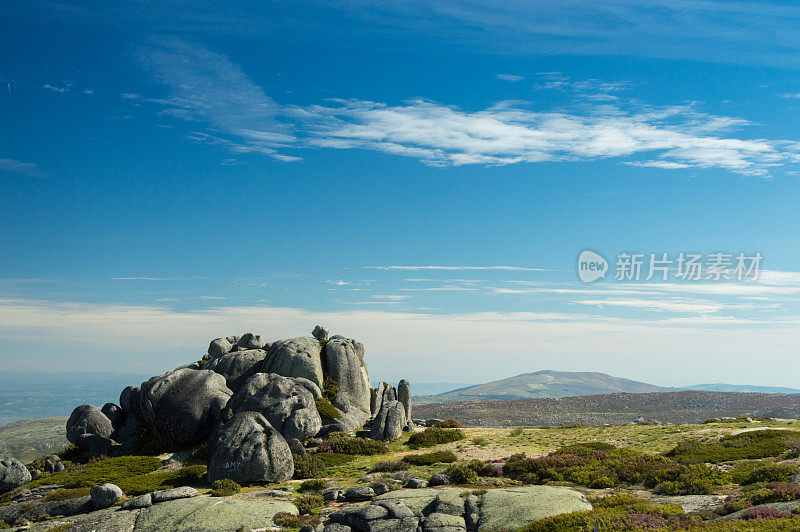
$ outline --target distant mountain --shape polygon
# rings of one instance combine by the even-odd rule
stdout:
[[[526,373],[493,382],[460,388],[436,395],[418,396],[412,398],[413,403],[420,404],[446,402],[469,401],[505,400],[562,397],[608,394],[613,393],[635,393],[668,392],[672,389],[594,372],[565,372],[545,370],[531,373]]]
[[[775,394],[800,395],[800,389],[796,389],[783,387],[758,386],[752,385],[735,385],[720,383],[714,383],[712,384],[701,384],[677,388],[673,389],[680,391],[690,390],[703,391],[740,392],[738,393],[766,393]]]

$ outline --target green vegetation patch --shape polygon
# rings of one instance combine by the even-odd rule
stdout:
[[[449,428],[444,428],[430,427],[421,432],[416,432],[411,435],[406,444],[413,449],[436,446],[434,445],[449,443],[465,439],[465,435],[463,431],[459,429]]]
[[[161,467],[162,463],[157,457],[147,456],[126,456],[122,457],[108,458],[103,460],[75,466],[70,469],[37,479],[28,484],[29,488],[43,485],[54,484],[62,485],[68,488],[89,487],[105,483],[113,483],[119,485],[118,482],[125,479],[154,472]]]
[[[321,417],[329,419],[340,419],[341,415],[340,413],[333,405],[327,397],[323,397],[318,399],[315,399],[315,403],[318,411]]]
[[[800,443],[800,432],[794,431],[765,429],[724,436],[718,441],[709,442],[687,441],[678,443],[675,447],[664,455],[681,462],[708,463],[717,463],[748,459],[756,459],[780,456],[792,447]]]
[[[335,467],[354,460],[356,457],[352,455],[338,453],[324,452],[318,452],[318,453],[302,455],[293,455],[294,461],[294,479],[311,479],[317,477],[323,477],[329,468]]]
[[[368,438],[348,436],[342,433],[333,433],[318,446],[318,452],[325,453],[336,453],[354,455],[370,455],[385,454],[389,450],[386,443]]]
[[[324,498],[320,495],[303,495],[296,498],[291,502],[298,508],[299,514],[311,514],[315,510],[324,506],[325,504]]]
[[[277,512],[273,518],[273,522],[278,526],[289,529],[298,529],[306,525],[315,527],[321,523],[319,518],[308,515],[296,515],[286,512]]]
[[[462,428],[461,423],[453,419],[445,419],[434,424],[434,428]]]
[[[410,464],[404,461],[392,460],[386,460],[380,461],[374,463],[370,468],[370,473],[379,472],[394,472],[407,470],[410,468]]]
[[[308,479],[300,484],[299,491],[309,493],[313,493],[320,492],[326,488],[327,484],[326,480],[318,479]]]
[[[716,469],[700,464],[682,464],[661,456],[651,456],[632,449],[619,449],[604,443],[597,442],[567,446],[542,457],[530,458],[520,455],[510,457],[503,468],[503,473],[514,479],[533,484],[565,481],[593,488],[609,488],[624,484],[628,485],[643,484],[647,487],[668,495],[707,494],[724,481],[724,474]]]
[[[452,451],[446,450],[438,450],[425,453],[412,455],[407,455],[402,458],[402,461],[414,465],[423,466],[432,465],[438,463],[452,463],[457,461],[457,456]]]
[[[233,495],[241,491],[241,485],[230,479],[221,479],[213,482],[212,485],[211,496],[218,497]]]

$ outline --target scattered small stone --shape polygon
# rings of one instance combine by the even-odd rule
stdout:
[[[90,491],[91,499],[95,509],[102,509],[110,507],[123,497],[123,492],[119,487],[111,483],[104,484],[92,487]]]
[[[437,486],[450,484],[450,480],[446,473],[437,473],[432,475],[428,482],[428,486]]]
[[[372,499],[375,495],[374,489],[366,486],[355,486],[357,487],[352,487],[347,490],[344,495],[345,500],[357,502],[358,501],[364,501]]]
[[[157,503],[177,499],[194,497],[200,493],[196,489],[186,486],[180,487],[152,492],[151,496],[153,504]]]
[[[428,482],[424,480],[417,478],[410,478],[404,487],[412,489],[426,488],[428,486]]]
[[[133,498],[124,502],[121,506],[122,509],[132,509],[147,508],[153,505],[151,494],[147,493]]]

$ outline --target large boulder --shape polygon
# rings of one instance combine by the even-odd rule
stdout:
[[[123,425],[125,421],[125,414],[122,409],[113,403],[107,403],[101,408],[101,412],[112,422],[112,426],[116,429]]]
[[[84,434],[92,434],[104,437],[109,437],[114,429],[111,421],[99,409],[92,405],[84,404],[74,409],[66,424],[66,435],[69,442],[74,443]]]
[[[90,491],[91,500],[95,509],[102,509],[110,507],[123,497],[123,492],[117,485],[110,483],[104,484],[92,487]]]
[[[404,405],[405,415],[407,421],[411,421],[411,386],[409,380],[403,379],[398,383],[397,392],[397,400]]]
[[[371,416],[371,388],[369,374],[367,367],[363,360],[364,354],[364,346],[359,342],[335,334],[325,345],[323,358],[325,375],[336,382],[338,386],[338,394],[332,401],[334,405],[347,405],[346,409],[339,407],[342,414],[340,420],[348,431],[360,428]]]
[[[16,488],[31,481],[32,477],[28,469],[19,461],[12,458],[4,460],[0,460],[0,493]]]
[[[260,373],[274,373],[286,377],[300,377],[308,379],[321,389],[323,385],[323,372],[321,356],[321,346],[318,340],[308,337],[301,337],[276,342],[272,344],[267,355],[262,364]]]
[[[208,480],[230,479],[239,482],[281,482],[290,479],[294,472],[293,458],[286,440],[269,423],[264,416],[257,412],[246,411],[236,414],[232,420],[220,426],[209,441]]]
[[[253,375],[256,373],[265,357],[266,353],[260,349],[249,349],[228,353],[217,358],[211,360],[203,366],[203,369],[213,371],[225,377],[228,388],[235,392]]]
[[[316,385],[302,378],[294,379],[275,374],[257,373],[248,380],[233,396],[228,403],[224,415],[225,420],[232,419],[236,413],[248,411],[257,412],[263,415],[274,429],[278,430],[285,439],[295,438],[302,441],[312,437],[318,433],[322,426],[322,421],[316,407],[314,394],[309,388]]]
[[[299,510],[289,501],[266,500],[252,501],[211,497],[198,497],[189,499],[182,499],[156,504],[142,511],[136,521],[136,531],[218,531],[251,530],[269,530],[274,528],[275,524],[272,519],[276,513],[281,512],[297,515]]]
[[[128,386],[120,393],[120,407],[127,418],[134,417],[138,420],[141,416],[141,409],[140,405],[141,389],[140,387]]]
[[[211,341],[207,353],[212,359],[220,357],[226,354],[232,350],[233,346],[236,342],[231,342],[231,337],[227,338],[217,338]]]
[[[222,410],[232,395],[223,376],[213,371],[184,368],[172,371],[143,383],[141,389],[141,406],[142,416],[150,429],[157,437],[163,438],[175,446],[186,447],[197,444],[206,439],[220,419]]]
[[[566,487],[548,486],[527,486],[487,490],[480,507],[480,515],[478,523],[478,530],[518,530],[533,521],[565,513],[591,510],[592,506],[583,494],[575,490]]]
[[[264,342],[260,335],[256,335],[252,333],[243,334],[236,344],[240,349],[245,350],[262,349],[264,346]]]
[[[371,438],[383,441],[389,441],[397,439],[401,436],[406,423],[405,412],[404,406],[398,401],[395,400],[384,403],[371,425]]]

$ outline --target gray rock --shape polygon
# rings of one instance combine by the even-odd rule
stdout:
[[[293,379],[275,374],[257,373],[249,379],[233,396],[225,409],[224,419],[231,419],[235,414],[248,411],[262,414],[273,428],[286,438],[294,438],[303,441],[316,435],[322,427],[322,420],[317,410],[313,395],[306,386],[299,384]]]
[[[479,514],[480,508],[480,501],[479,497],[473,494],[469,494],[465,499],[465,519],[468,530],[475,530],[477,529],[480,516]]]
[[[66,435],[69,442],[75,443],[80,436],[84,434],[95,434],[104,437],[109,437],[113,431],[113,426],[110,420],[98,409],[94,405],[83,404],[74,409],[67,422],[66,427]]]
[[[153,504],[160,503],[177,499],[190,498],[199,495],[199,492],[194,488],[186,486],[163,490],[155,491],[151,493],[151,499]]]
[[[349,526],[334,522],[330,522],[325,524],[323,532],[350,532],[353,530]]]
[[[309,525],[305,525],[301,527],[300,526],[299,532],[315,532],[315,528],[313,526]]]
[[[370,412],[372,419],[376,416],[382,405],[384,393],[387,385],[382,381],[378,386],[378,387],[371,391],[370,408]]]
[[[323,341],[327,340],[329,336],[329,330],[327,327],[320,325],[316,325],[312,332],[312,336],[318,340]]]
[[[403,405],[397,400],[385,402],[375,418],[373,419],[371,427],[371,438],[383,441],[389,441],[397,439],[402,435],[403,428],[406,424],[405,411]]]
[[[218,338],[211,341],[207,353],[212,359],[220,357],[230,352],[233,346],[236,342],[232,342],[229,340],[233,337],[226,338]]]
[[[307,337],[301,337],[275,342],[271,347],[261,367],[260,372],[265,373],[274,373],[286,377],[300,377],[308,379],[321,389],[323,382],[323,374],[320,343],[315,338]]]
[[[237,341],[236,345],[240,348],[245,350],[262,349],[264,346],[264,342],[260,335],[256,335],[252,333],[246,333]]]
[[[533,521],[564,513],[591,510],[592,506],[583,494],[570,488],[541,485],[510,488],[493,489],[484,494],[480,509],[479,530],[518,530]]]
[[[111,421],[112,425],[115,429],[123,425],[125,421],[125,415],[121,408],[113,403],[107,403],[101,408],[101,412]]]
[[[348,407],[341,419],[348,431],[360,428],[371,416],[371,391],[369,373],[366,365],[363,360],[364,356],[364,346],[359,342],[336,335],[327,342],[324,349],[324,362],[325,374],[337,382],[339,390],[337,397],[340,402]]]
[[[290,479],[294,472],[294,465],[290,448],[279,432],[272,427],[264,416],[256,412],[245,411],[236,414],[234,418],[217,429],[209,442],[208,477],[209,481],[228,478],[237,482],[280,482]]]
[[[460,495],[450,491],[442,491],[437,497],[434,504],[434,511],[437,513],[448,514],[456,516],[463,516],[465,509],[465,501]]]
[[[142,415],[151,431],[158,437],[165,438],[177,447],[188,447],[201,442],[207,438],[220,419],[222,410],[232,395],[231,391],[227,388],[225,378],[214,371],[204,370],[181,369],[172,371],[143,383],[141,393]]]
[[[344,488],[340,487],[330,487],[323,490],[322,495],[324,500],[331,501],[336,501],[343,498],[345,492]]]
[[[422,526],[423,532],[466,532],[466,524],[463,517],[440,513],[432,513],[423,521]],[[516,530],[513,528],[505,528],[495,530]]]
[[[229,353],[213,359],[204,365],[202,369],[211,370],[225,377],[227,387],[235,393],[246,381],[256,373],[267,354],[262,349],[249,349]]]
[[[32,477],[29,471],[21,461],[12,458],[4,460],[0,460],[0,492],[5,492],[25,484],[31,481]]]
[[[321,389],[315,384],[309,380],[305,378],[299,377],[294,377],[293,379],[295,382],[297,384],[304,387],[311,392],[314,399],[320,399],[323,395]]]
[[[450,484],[450,480],[446,473],[436,473],[431,476],[428,482],[429,486],[437,486]]]
[[[301,456],[306,454],[307,452],[306,448],[303,445],[297,438],[291,438],[286,440],[292,453],[292,454]]]
[[[407,506],[401,502],[395,501],[376,501],[372,504],[377,504],[386,508],[388,510],[390,518],[396,518],[401,519],[415,516],[414,512]]]
[[[128,386],[120,393],[120,407],[128,418],[134,417],[139,419],[140,415],[140,399],[141,391],[140,387]]]
[[[406,488],[413,489],[427,488],[429,484],[425,480],[417,478],[412,478],[408,480],[405,486]]]
[[[285,512],[297,515],[297,508],[288,501],[272,500],[255,501],[213,497],[195,497],[190,499],[173,500],[160,503],[141,511],[136,523],[136,531],[174,531],[209,532],[234,531],[241,527],[245,530],[275,530],[272,519],[277,512]]]
[[[356,486],[347,489],[344,495],[345,500],[353,502],[369,500],[373,498],[375,494],[372,488],[364,486]]]
[[[124,502],[121,506],[122,509],[130,510],[132,509],[147,508],[153,505],[151,493],[147,493],[133,498],[129,500]]]
[[[90,493],[92,503],[95,509],[102,509],[110,507],[123,497],[123,492],[119,487],[111,483],[108,483],[96,486],[91,488]]]
[[[94,509],[90,494],[82,497],[68,499],[61,501],[52,501],[46,502],[22,514],[21,518],[36,521],[46,517],[59,515],[62,516],[71,516],[90,512]]]
[[[54,472],[55,473],[61,472],[65,470],[65,467],[63,463],[59,462],[55,464],[53,473]]]
[[[103,456],[110,457],[118,455],[116,450],[119,446],[116,441],[110,438],[104,437],[94,434],[82,434],[74,443],[79,447],[87,451],[90,457],[95,458]]]
[[[403,379],[399,381],[397,389],[397,400],[404,405],[405,413],[405,417],[407,421],[411,421],[411,393],[410,388],[411,386],[409,380]]]
[[[381,495],[390,491],[390,490],[389,486],[385,483],[380,482],[376,482],[371,485],[372,488],[376,496],[377,495]]]

